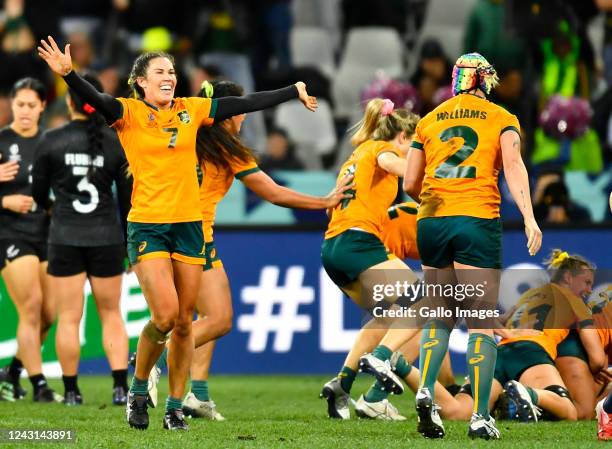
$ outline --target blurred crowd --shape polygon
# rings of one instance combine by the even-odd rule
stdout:
[[[603,204],[600,209],[576,200],[600,188],[602,196],[612,183],[612,0],[346,0],[5,0],[0,21],[0,127],[9,123],[11,114],[8,90],[20,77],[33,76],[46,83],[50,92],[43,124],[49,129],[66,123],[65,84],[50,73],[35,51],[38,40],[51,34],[63,43],[70,43],[74,64],[81,71],[96,71],[106,92],[117,97],[129,94],[126,82],[134,56],[145,50],[165,50],[176,56],[178,76],[176,96],[195,95],[203,80],[225,77],[241,83],[247,91],[280,88],[299,80],[306,81],[310,92],[329,106],[329,124],[312,125],[327,131],[313,134],[302,117],[291,122],[291,108],[254,116],[245,128],[245,140],[259,152],[264,170],[334,170],[346,155],[346,129],[352,124],[351,116],[341,113],[337,84],[345,83],[340,74],[352,31],[367,28],[392,31],[402,45],[400,70],[379,71],[359,84],[359,95],[353,109],[370,96],[381,94],[424,115],[450,96],[451,68],[456,57],[465,52],[479,51],[495,66],[501,80],[491,99],[518,116],[522,125],[524,156],[533,178],[534,199],[539,220],[550,223],[580,223],[610,219]],[[329,48],[312,40],[300,51],[297,31],[314,30],[323,32]],[[460,40],[450,33],[439,10],[458,8],[452,12]],[[315,50],[330,54],[331,62],[317,54],[310,63],[303,53]],[[438,24],[440,33],[426,34]],[[387,48],[373,49],[383,55]]]

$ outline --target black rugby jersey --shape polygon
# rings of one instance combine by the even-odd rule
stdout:
[[[31,172],[37,146],[41,136],[41,132],[31,137],[22,137],[8,126],[0,130],[0,163],[15,161],[19,162],[19,169],[15,178],[7,182],[0,182],[0,196],[6,196],[16,194],[32,196],[32,181]],[[25,214],[17,213],[7,209],[0,208],[0,240],[7,240],[18,239],[28,241],[41,242],[47,240],[48,216],[45,210],[35,203],[31,210]]]
[[[47,198],[51,188],[56,199],[51,208],[51,223],[48,240],[50,244],[67,245],[85,247],[114,245],[124,243],[124,230],[122,226],[125,222],[130,205],[131,183],[126,175],[127,161],[115,131],[106,127],[102,128],[103,138],[100,153],[91,158],[88,149],[89,143],[87,130],[88,122],[83,120],[74,120],[61,127],[44,133],[39,144],[37,155],[32,174],[33,178],[33,195],[35,200]],[[113,182],[116,182],[119,209],[113,195]],[[89,177],[88,170],[93,170]]]

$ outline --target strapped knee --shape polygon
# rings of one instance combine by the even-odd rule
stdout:
[[[147,337],[151,342],[162,345],[165,344],[169,337],[171,331],[165,332],[160,331],[151,320],[143,327],[143,335]]]
[[[565,388],[561,386],[557,385],[551,385],[544,388],[544,389],[552,392],[563,398],[567,398],[571,400],[572,400],[569,391]]]

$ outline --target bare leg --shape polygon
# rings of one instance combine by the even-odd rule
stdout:
[[[174,285],[173,268],[170,259],[150,259],[142,261],[135,265],[134,269],[136,273],[145,298],[151,311],[151,321],[159,332],[168,333],[174,328],[179,311],[178,296]],[[136,378],[142,380],[147,379],[153,366],[163,351],[165,346],[141,333],[138,342],[135,373]]]
[[[49,276],[49,286],[57,303],[58,315],[58,322],[56,336],[56,349],[62,370],[63,376],[73,376],[77,375],[80,355],[80,347],[79,328],[84,306],[83,289],[86,277],[84,272],[76,275],[63,277]]]
[[[97,277],[91,276],[90,281],[94,296],[99,317],[102,325],[103,345],[111,370],[127,369],[128,347],[128,338],[123,319],[121,315],[120,306],[122,275],[108,277]]]
[[[40,341],[42,305],[43,301],[39,267],[39,259],[35,256],[27,255],[8,263],[2,271],[2,276],[5,282],[8,292],[16,307],[19,318],[17,331],[18,355],[30,377],[42,373],[41,340]]]
[[[219,338],[227,333],[231,330],[233,313],[230,287],[226,273],[223,267],[219,267],[208,270],[202,272],[200,288],[198,294],[196,305],[199,316],[198,320],[193,324],[193,330],[195,346],[198,347],[212,340]]]
[[[178,314],[170,341],[168,353],[169,396],[175,398],[183,398],[185,386],[191,365],[194,349],[194,343],[192,331],[192,323],[196,300],[200,285],[202,270],[201,265],[192,265],[173,260],[172,264],[174,272],[174,277],[178,299]]]
[[[565,384],[555,366],[546,364],[542,364],[533,366],[524,371],[520,377],[519,382],[534,389],[538,397],[538,406],[552,413],[560,419],[574,421],[578,418],[576,408],[569,398],[563,398],[553,392],[543,389],[551,385],[558,385],[565,388]]]

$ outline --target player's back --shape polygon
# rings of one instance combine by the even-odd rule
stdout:
[[[391,152],[399,156],[399,151],[391,142],[369,140],[358,146],[341,168],[338,177],[338,182],[347,174],[355,175],[352,182],[356,185],[353,190],[353,198],[344,199],[335,207],[325,235],[326,239],[338,235],[348,229],[355,228],[371,233],[381,238],[382,228],[387,219],[387,208],[390,207],[397,194],[398,186],[398,177],[387,172],[378,165],[377,159],[379,155],[385,152]]]
[[[581,299],[568,289],[553,283],[549,283],[540,287],[531,289],[522,295],[515,310],[509,320],[507,326],[512,329],[520,329],[541,331],[540,336],[529,333],[525,336],[520,336],[502,340],[499,344],[505,344],[517,341],[532,341],[539,344],[546,349],[554,360],[556,353],[556,346],[568,335],[571,328],[592,324],[592,315],[590,309]]]
[[[510,128],[519,132],[518,119],[501,107],[483,98],[470,94],[460,94],[446,101],[424,117],[418,124],[415,137],[412,146],[425,152],[425,173],[421,194],[421,205],[418,218],[462,215],[488,219],[499,217],[500,194],[498,188],[498,178],[502,163],[500,140],[501,134]]]
[[[43,136],[36,164],[36,172],[46,172],[55,196],[49,238],[50,243],[80,246],[92,246],[124,243],[119,220],[119,214],[112,190],[115,181],[120,189],[128,188],[127,161],[115,132],[107,127],[101,128],[101,140],[100,151],[93,156],[89,151],[88,122],[75,120],[59,128],[47,131]]]

